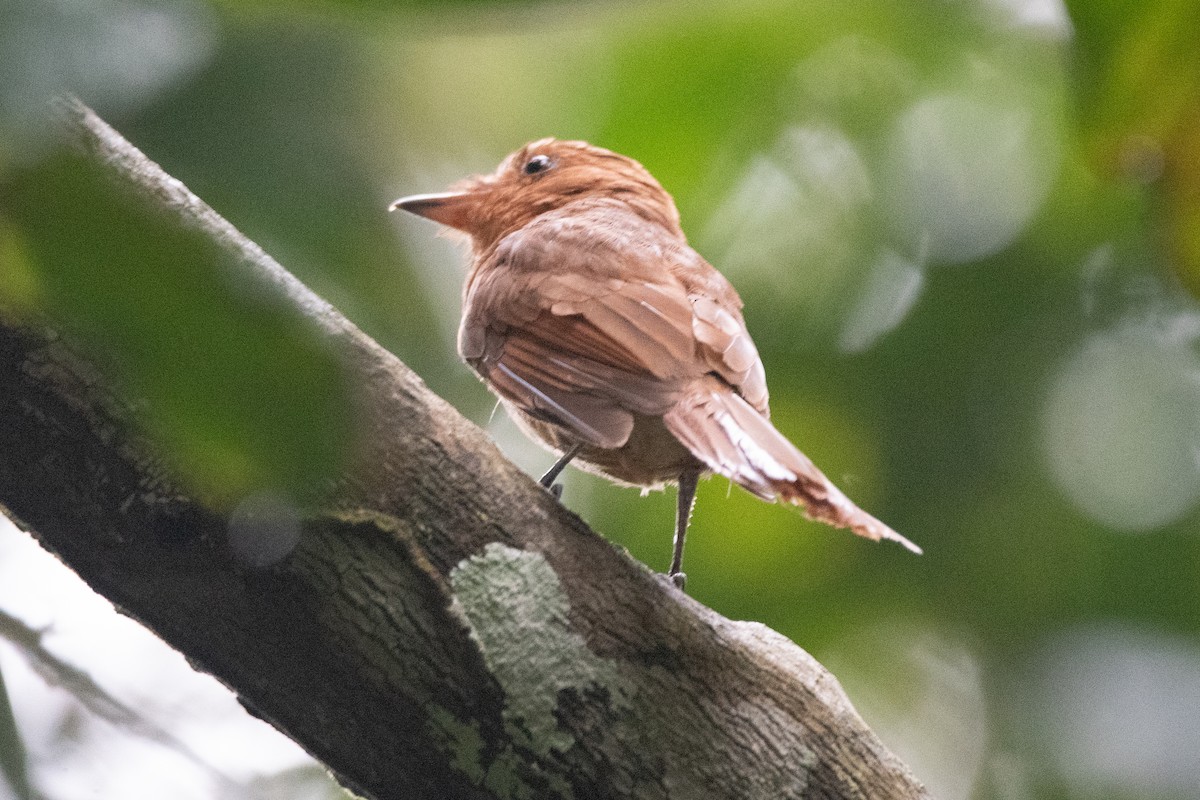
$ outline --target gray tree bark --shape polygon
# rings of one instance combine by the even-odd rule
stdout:
[[[6,513],[110,600],[235,691],[247,707],[300,743],[353,791],[368,798],[464,797],[809,798],[922,798],[928,793],[864,724],[833,677],[793,643],[759,624],[729,621],[696,602],[601,538],[501,456],[486,435],[429,391],[418,378],[76,100],[59,103],[61,125],[70,146],[130,198],[187,236],[202,237],[253,285],[292,304],[318,326],[358,384],[360,438],[355,457],[325,498],[303,512],[277,563],[253,569],[231,544],[228,514],[185,486],[139,418],[144,404],[51,324],[0,311],[0,500]],[[278,522],[263,518],[263,538],[279,537]]]

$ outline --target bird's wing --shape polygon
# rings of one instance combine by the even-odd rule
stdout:
[[[534,417],[559,424],[589,443],[608,448],[623,446],[633,428],[633,414],[662,415],[676,402],[687,382],[708,371],[695,339],[692,303],[683,284],[660,262],[664,250],[626,232],[632,221],[598,228],[595,220],[570,218],[537,222],[507,237],[489,258],[478,266],[468,283],[459,342],[460,353],[504,399]]]
[[[753,408],[765,417],[769,417],[768,395],[764,367],[741,314],[742,303],[736,292],[726,279],[689,248],[690,257],[676,271],[687,289],[693,312],[693,333],[698,343],[698,351],[711,371],[736,390]]]

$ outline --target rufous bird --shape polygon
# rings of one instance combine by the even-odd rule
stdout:
[[[493,174],[468,178],[446,192],[405,197],[391,205],[469,234],[473,261],[465,283],[457,350],[502,402],[522,431],[560,456],[540,482],[558,495],[554,480],[569,462],[622,484],[656,489],[677,482],[678,499],[671,578],[681,588],[683,547],[699,477],[709,472],[722,475],[763,499],[801,506],[809,517],[874,540],[890,539],[919,554],[915,544],[857,507],[770,423],[764,368],[741,314],[742,303],[732,284],[687,244],[673,199],[638,161],[583,142],[541,139],[509,155]]]

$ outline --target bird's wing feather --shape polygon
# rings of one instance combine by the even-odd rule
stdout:
[[[733,299],[722,302],[720,293],[693,293],[694,334],[701,347],[701,352],[711,370],[732,386],[761,414],[769,417],[768,396],[763,365],[740,313],[740,303],[730,286],[728,293]]]
[[[605,447],[620,447],[628,438],[634,414],[662,415],[676,402],[687,384],[708,372],[715,372],[740,391],[749,387],[751,405],[766,407],[761,363],[742,321],[736,295],[731,288],[712,297],[706,286],[712,279],[689,281],[682,270],[715,271],[681,242],[664,247],[659,234],[636,216],[607,209],[597,218],[585,214],[548,215],[509,236],[477,266],[467,287],[459,351],[504,399],[536,417],[561,424],[588,442]],[[729,286],[718,276],[718,290]]]

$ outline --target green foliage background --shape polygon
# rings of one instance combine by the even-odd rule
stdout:
[[[353,435],[352,388],[300,322],[233,279],[196,267],[194,243],[167,241],[47,140],[43,103],[50,91],[73,89],[135,143],[484,426],[494,403],[452,351],[463,251],[422,221],[388,218],[389,200],[489,169],[522,142],[547,135],[588,140],[639,158],[675,196],[691,241],[738,286],[769,377],[775,422],[860,504],[926,548],[923,558],[833,532],[714,480],[702,486],[688,550],[689,593],[728,616],[765,621],[832,666],[866,716],[942,798],[1200,797],[1200,591],[1200,44],[1200,5],[1191,0],[1056,2],[889,2],[424,3],[278,2],[265,4],[18,3],[0,13],[0,312],[51,315],[88,336],[153,403],[146,413],[200,485],[229,504],[266,487],[301,497],[339,464]],[[571,473],[564,500],[601,532],[659,570],[668,563],[673,494],[646,497]],[[500,420],[489,423],[502,445],[533,473],[550,462]],[[1130,742],[1163,739],[1152,760]]]

